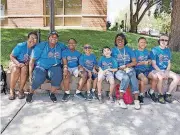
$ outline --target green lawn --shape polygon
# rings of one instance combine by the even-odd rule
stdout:
[[[114,39],[117,32],[109,31],[103,32],[105,31],[100,31],[82,30],[58,30],[59,36],[60,34],[59,40],[62,42],[67,43],[67,41],[70,37],[75,38],[78,42],[77,49],[82,52],[83,46],[83,45],[87,43],[92,45],[95,54],[98,58],[101,54],[101,49],[105,46],[113,47],[114,45]],[[9,55],[14,47],[15,47],[17,43],[22,42],[26,40],[27,34],[29,32],[33,30],[31,29],[1,29],[1,58],[2,64],[6,67],[8,66],[9,56]],[[172,70],[178,73],[180,73],[180,67],[179,69],[180,63],[180,52],[173,52],[172,59]],[[137,39],[143,35],[134,34],[130,33],[126,33],[128,41],[129,46],[135,49],[137,48]],[[157,45],[157,39],[150,37],[146,37],[148,42],[148,46],[147,47],[149,51],[153,46]],[[47,40],[48,30],[41,30],[41,41],[46,40]]]

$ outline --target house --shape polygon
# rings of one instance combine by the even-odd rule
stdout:
[[[54,4],[55,18],[55,27],[64,28],[68,28],[89,29],[102,30],[106,30],[107,7],[107,0],[54,0],[55,6]],[[1,26],[4,27],[15,27],[22,28],[37,27],[39,28],[44,27],[48,27],[50,23],[49,18],[50,18],[49,11],[49,6],[50,0],[4,0],[2,1],[1,12],[2,12],[1,17]]]

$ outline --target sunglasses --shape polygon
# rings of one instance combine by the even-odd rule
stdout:
[[[84,49],[91,49],[91,46],[85,46]]]
[[[166,42],[170,41],[165,39],[160,39],[160,41],[164,41],[163,42],[165,41]]]

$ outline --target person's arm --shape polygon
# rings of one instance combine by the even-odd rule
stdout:
[[[168,71],[170,71],[171,67],[171,61],[169,59],[168,64],[168,65],[166,69]]]
[[[16,57],[20,55],[22,47],[21,49],[21,43],[20,43],[15,46],[17,47],[15,47],[10,55],[10,60],[14,63],[19,67],[22,67],[26,65],[24,63],[20,63],[17,59]]]
[[[66,78],[68,73],[68,72],[67,59],[65,58],[61,59],[63,60],[63,74],[64,78]]]
[[[159,67],[157,65],[155,60],[152,60],[152,65],[155,70],[160,71],[161,71]]]
[[[119,69],[115,68],[111,68],[106,70],[110,71],[115,72]]]
[[[32,79],[32,74],[34,67],[35,63],[35,59],[31,58],[29,64],[29,78]]]
[[[136,58],[133,58],[131,59],[132,61],[133,62],[126,64],[126,68],[127,66],[128,68],[136,66],[137,62],[136,63]]]
[[[14,57],[11,53],[10,55],[10,60],[14,63],[19,67],[22,67],[26,65],[23,63],[19,63],[15,56]]]

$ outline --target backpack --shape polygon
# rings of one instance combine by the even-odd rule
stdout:
[[[123,101],[124,99],[125,104],[132,104],[133,103],[133,99],[130,88],[128,87],[126,90],[126,91],[123,96]],[[119,99],[120,97],[120,93],[119,89],[120,85],[118,83],[115,87],[115,91],[116,99]]]
[[[0,71],[0,85],[1,93],[7,94],[8,89],[7,88],[7,83],[6,76],[6,72],[5,72],[3,67],[1,64]]]

